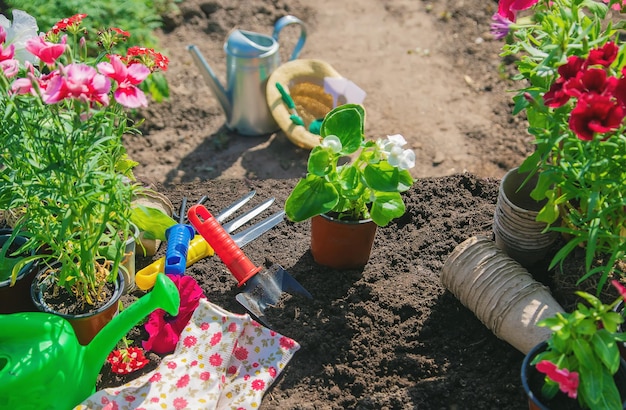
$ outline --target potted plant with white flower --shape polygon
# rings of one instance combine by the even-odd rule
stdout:
[[[612,277],[625,274],[618,266],[626,260],[626,184],[626,66],[626,52],[620,37],[626,25],[623,20],[610,16],[623,8],[621,0],[592,1],[588,0],[500,0],[498,12],[493,17],[492,31],[497,38],[506,39],[502,55],[516,57],[519,74],[513,79],[522,81],[522,87],[516,91],[514,114],[525,112],[529,125],[528,130],[534,138],[535,151],[520,165],[520,171],[538,175],[538,181],[530,196],[543,204],[536,220],[549,224],[548,230],[561,232],[566,242],[553,257],[550,269],[562,264],[571,253],[584,247],[585,273],[577,279],[577,284],[592,277],[596,279],[598,295]]]
[[[67,313],[78,314],[82,318],[104,309],[109,320],[115,313],[118,305],[110,293],[119,292],[123,285],[119,271],[124,259],[135,256],[126,254],[125,247],[133,233],[131,200],[142,189],[134,180],[131,168],[136,164],[127,158],[122,139],[124,134],[137,132],[128,110],[147,105],[147,97],[137,86],[155,70],[167,68],[167,59],[153,50],[136,48],[123,55],[115,54],[115,46],[131,34],[117,28],[100,30],[98,43],[103,48],[94,54],[85,48],[88,29],[83,25],[84,13],[62,20],[46,33],[39,35],[36,20],[26,13],[15,11],[12,24],[5,18],[0,21],[0,110],[3,116],[0,138],[3,142],[0,148],[0,209],[20,209],[22,213],[14,228],[28,232],[28,239],[20,250],[38,252],[33,257],[24,259],[25,263],[36,258],[44,268],[34,284],[34,293],[48,292],[64,305]],[[50,301],[37,300],[42,309],[59,313]],[[85,344],[93,335],[80,340]],[[15,265],[14,278],[20,267]]]
[[[406,212],[402,194],[410,188],[414,181],[409,170],[415,166],[415,155],[412,150],[403,148],[407,141],[399,134],[375,141],[366,141],[364,132],[365,110],[361,104],[345,104],[335,108],[326,115],[320,127],[321,144],[312,149],[308,161],[308,174],[298,182],[285,203],[286,216],[292,221],[299,222],[311,219],[311,251],[316,262],[330,267],[346,269],[363,267],[368,262],[377,226],[385,226]],[[354,235],[344,244],[344,234],[333,233],[320,239],[318,234],[326,232],[330,225],[341,225]],[[363,255],[351,260],[359,243],[363,243],[366,251]],[[352,157],[351,162],[346,159]]]

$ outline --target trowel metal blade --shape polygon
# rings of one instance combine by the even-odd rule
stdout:
[[[283,268],[279,265],[275,264],[270,267],[259,272],[246,282],[244,291],[236,295],[236,300],[262,323],[269,327],[271,326],[265,316],[265,310],[269,307],[276,305],[280,300],[282,293],[299,294],[311,299],[312,295]]]

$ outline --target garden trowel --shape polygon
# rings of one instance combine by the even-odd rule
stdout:
[[[266,326],[270,326],[264,313],[267,307],[275,305],[279,302],[282,293],[297,293],[312,299],[311,294],[303,287],[284,269],[277,263],[266,269],[261,266],[257,267],[251,262],[220,224],[203,205],[199,204],[191,207],[188,212],[188,219],[198,233],[202,235],[227,267],[231,273],[238,281],[238,286],[244,286],[244,291],[236,296],[237,301],[261,322]]]

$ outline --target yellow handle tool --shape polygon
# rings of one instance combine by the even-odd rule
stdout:
[[[138,288],[145,291],[150,289],[154,286],[156,279],[158,273],[164,272],[165,262],[165,257],[162,257],[144,268],[138,271],[135,278],[136,284]],[[201,235],[197,234],[190,242],[187,255],[186,264],[187,267],[203,258],[214,255],[214,251],[205,239]]]

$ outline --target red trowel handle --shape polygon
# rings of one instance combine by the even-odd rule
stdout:
[[[242,286],[253,276],[263,268],[257,267],[251,262],[221,225],[203,205],[198,204],[191,207],[188,211],[188,220],[200,235],[206,240],[230,271],[233,276],[238,280],[238,286]]]

